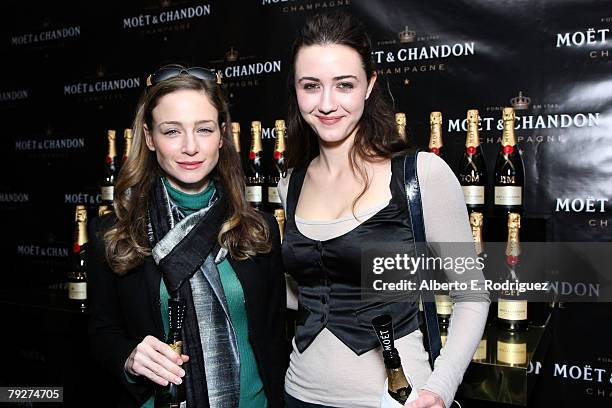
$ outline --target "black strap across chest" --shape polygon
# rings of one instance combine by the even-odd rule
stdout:
[[[428,251],[427,241],[425,231],[421,197],[416,164],[419,149],[414,152],[406,155],[404,163],[404,180],[407,200],[414,239],[415,248],[417,254],[423,254],[427,257]],[[435,360],[439,356],[442,345],[437,315],[436,306],[433,293],[428,292],[420,294],[422,301],[425,319],[426,334],[429,351],[429,359],[430,365],[433,370]],[[421,275],[418,280],[422,281],[425,277]]]

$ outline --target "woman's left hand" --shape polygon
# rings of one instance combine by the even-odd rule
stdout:
[[[404,408],[445,408],[445,404],[440,396],[432,392],[425,390],[418,390],[417,393],[418,396],[417,399],[411,402],[404,405]]]

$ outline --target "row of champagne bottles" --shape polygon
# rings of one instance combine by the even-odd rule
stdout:
[[[251,121],[251,141],[248,157],[244,164],[247,188],[247,199],[255,208],[273,211],[282,206],[276,187],[280,177],[284,176],[287,170],[285,162],[285,120],[277,120],[275,124],[276,141],[271,161],[272,165],[265,165],[263,155],[261,121]],[[516,142],[515,129],[515,114],[513,108],[507,106],[503,111],[503,129],[499,151],[496,160],[494,174],[494,212],[501,215],[522,211],[525,174],[522,158]],[[479,136],[479,110],[472,109],[467,112],[467,134],[464,151],[457,170],[457,175],[465,196],[466,204],[471,211],[486,212],[486,192],[489,178]],[[428,150],[445,159],[442,131],[442,112],[430,112],[430,134]],[[406,141],[406,114],[396,113],[397,132]],[[232,123],[232,130],[235,146],[240,155],[240,124]]]
[[[276,186],[280,178],[284,176],[287,170],[285,160],[285,120],[275,120],[275,145],[270,166],[264,163],[261,121],[251,121],[251,141],[247,160],[243,164],[246,176],[247,200],[256,208],[271,211],[282,207]],[[521,212],[523,203],[524,177],[524,168],[522,158],[518,148],[514,131],[515,127],[515,114],[513,108],[507,106],[503,111],[503,131],[494,173],[494,203],[495,213],[502,215],[511,212]],[[458,168],[457,175],[462,188],[468,208],[472,211],[486,212],[486,189],[488,185],[488,174],[484,154],[480,145],[479,130],[479,110],[472,109],[467,112],[467,134],[464,151]],[[442,132],[442,112],[430,112],[430,134],[428,150],[445,159]],[[402,139],[406,141],[406,114],[400,112],[395,115],[398,133]],[[240,155],[240,123],[232,123],[233,142]]]
[[[522,212],[525,173],[521,154],[518,148],[515,133],[515,113],[513,107],[505,107],[502,114],[503,128],[494,170],[493,194],[494,198],[493,203],[494,213],[498,215],[504,215],[510,212]],[[480,144],[479,129],[479,111],[471,108],[467,113],[467,133],[464,150],[456,172],[465,197],[466,205],[470,211],[487,212],[487,191],[489,176],[483,151]],[[428,147],[429,151],[434,153],[446,160],[442,134],[442,112],[431,112],[430,117],[430,137]]]
[[[501,283],[509,282],[508,287],[514,287],[526,278],[520,271],[520,263],[521,245],[520,241],[521,215],[517,213],[509,213],[507,217],[507,238],[503,260],[492,259],[485,251],[485,244],[482,239],[482,231],[484,220],[482,213],[472,211],[469,216],[476,253],[478,257],[487,260],[485,264],[485,276],[489,279],[494,279]],[[500,329],[512,332],[522,332],[527,330],[529,325],[542,326],[546,320],[550,305],[545,302],[528,302],[525,295],[517,290],[501,290],[497,295],[496,302],[492,302],[487,322],[491,324],[495,322]],[[440,325],[447,328],[450,321],[453,305],[451,298],[447,294],[437,293],[435,296],[436,308]]]
[[[264,159],[261,121],[255,121],[251,122],[251,145],[247,159],[242,161],[240,138],[240,124],[232,121],[231,128],[233,144],[241,159],[239,165],[244,168],[245,176],[247,201],[256,209],[273,211],[283,207],[276,187],[278,182],[286,173],[285,160],[285,120],[277,120],[275,124],[276,141],[272,158],[269,162]],[[122,165],[128,158],[131,150],[133,134],[132,129],[124,129],[124,153],[120,162],[117,157],[117,139],[115,130],[107,130],[107,137],[108,144],[102,178],[99,184],[102,204],[112,207],[114,196],[114,186]]]
[[[88,218],[87,209],[84,205],[77,205],[75,213],[75,236],[73,248],[72,265],[71,269],[68,275],[68,298],[72,308],[82,311],[87,310],[87,275],[86,254],[88,242],[87,225]],[[169,299],[168,303],[169,321],[169,328],[167,342],[178,354],[182,354],[182,346],[181,331],[185,308],[184,301],[177,299]],[[165,406],[169,407],[174,406],[178,407],[180,405],[172,405],[172,402],[184,400],[184,387],[170,382],[166,387],[156,387],[155,407]]]
[[[240,156],[245,175],[247,201],[255,208],[272,212],[282,207],[276,184],[286,173],[285,151],[286,143],[285,136],[286,132],[284,120],[275,120],[275,147],[268,161],[264,155],[262,139],[262,125],[260,121],[252,121],[250,131],[251,137],[249,154],[245,158],[241,153],[241,128],[239,122],[232,122],[231,128],[234,147]],[[494,172],[494,206],[496,214],[506,214],[510,212],[522,212],[524,181],[525,176],[522,158],[518,148],[514,131],[515,127],[515,114],[513,108],[507,106],[503,111],[503,130]],[[464,151],[457,170],[457,176],[462,187],[468,208],[473,211],[486,212],[486,192],[489,177],[479,137],[479,117],[478,110],[472,109],[467,111],[467,134]],[[132,129],[124,129],[124,152],[121,162],[117,160],[116,137],[115,129],[107,131],[108,145],[104,170],[100,185],[102,202],[106,205],[112,205],[115,181],[121,166],[129,156],[132,143]],[[442,131],[442,112],[430,112],[430,134],[428,150],[445,159],[445,155]],[[406,135],[406,114],[396,113],[397,132],[405,141]]]

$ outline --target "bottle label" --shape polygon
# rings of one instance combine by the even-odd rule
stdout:
[[[113,201],[114,197],[114,186],[105,186],[101,187],[101,196],[102,200],[109,201]]]
[[[478,361],[482,360],[486,360],[487,352],[487,341],[486,339],[482,339],[479,344],[476,350],[472,359]]]
[[[522,205],[522,188],[519,186],[495,186],[495,205],[511,205],[513,206],[518,205]]]
[[[278,187],[268,187],[268,201],[271,203],[282,204],[281,201],[278,191]]]
[[[87,300],[87,282],[68,282],[68,298],[74,300]]]
[[[451,315],[452,309],[452,305],[453,307],[452,301],[448,295],[435,295],[435,299],[437,314],[440,315]]]
[[[509,300],[500,298],[498,301],[498,318],[511,321],[518,321],[527,320],[527,300]]]
[[[466,204],[473,205],[484,205],[485,201],[485,190],[484,186],[462,186]]]
[[[497,360],[503,363],[515,365],[526,364],[527,362],[527,343],[506,343],[498,340],[497,345]]]
[[[262,188],[262,186],[247,186],[246,189],[246,198],[248,202],[260,203],[263,199]]]

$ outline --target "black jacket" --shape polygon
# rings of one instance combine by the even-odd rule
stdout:
[[[140,407],[149,397],[153,391],[154,383],[143,377],[138,377],[138,382],[134,384],[127,381],[124,374],[124,363],[134,348],[149,334],[163,341],[163,325],[161,317],[159,292],[161,275],[151,256],[147,257],[141,265],[121,277],[111,271],[105,259],[103,235],[116,221],[114,214],[92,219],[89,226],[88,271],[88,289],[90,312],[89,330],[91,349],[94,357],[122,383],[124,391],[118,407]],[[242,261],[229,259],[243,288],[248,321],[250,343],[253,348],[270,408],[283,406],[283,392],[285,372],[288,364],[288,349],[285,336],[285,319],[286,297],[284,271],[281,258],[278,225],[271,215],[263,214],[269,226],[272,252]]]

